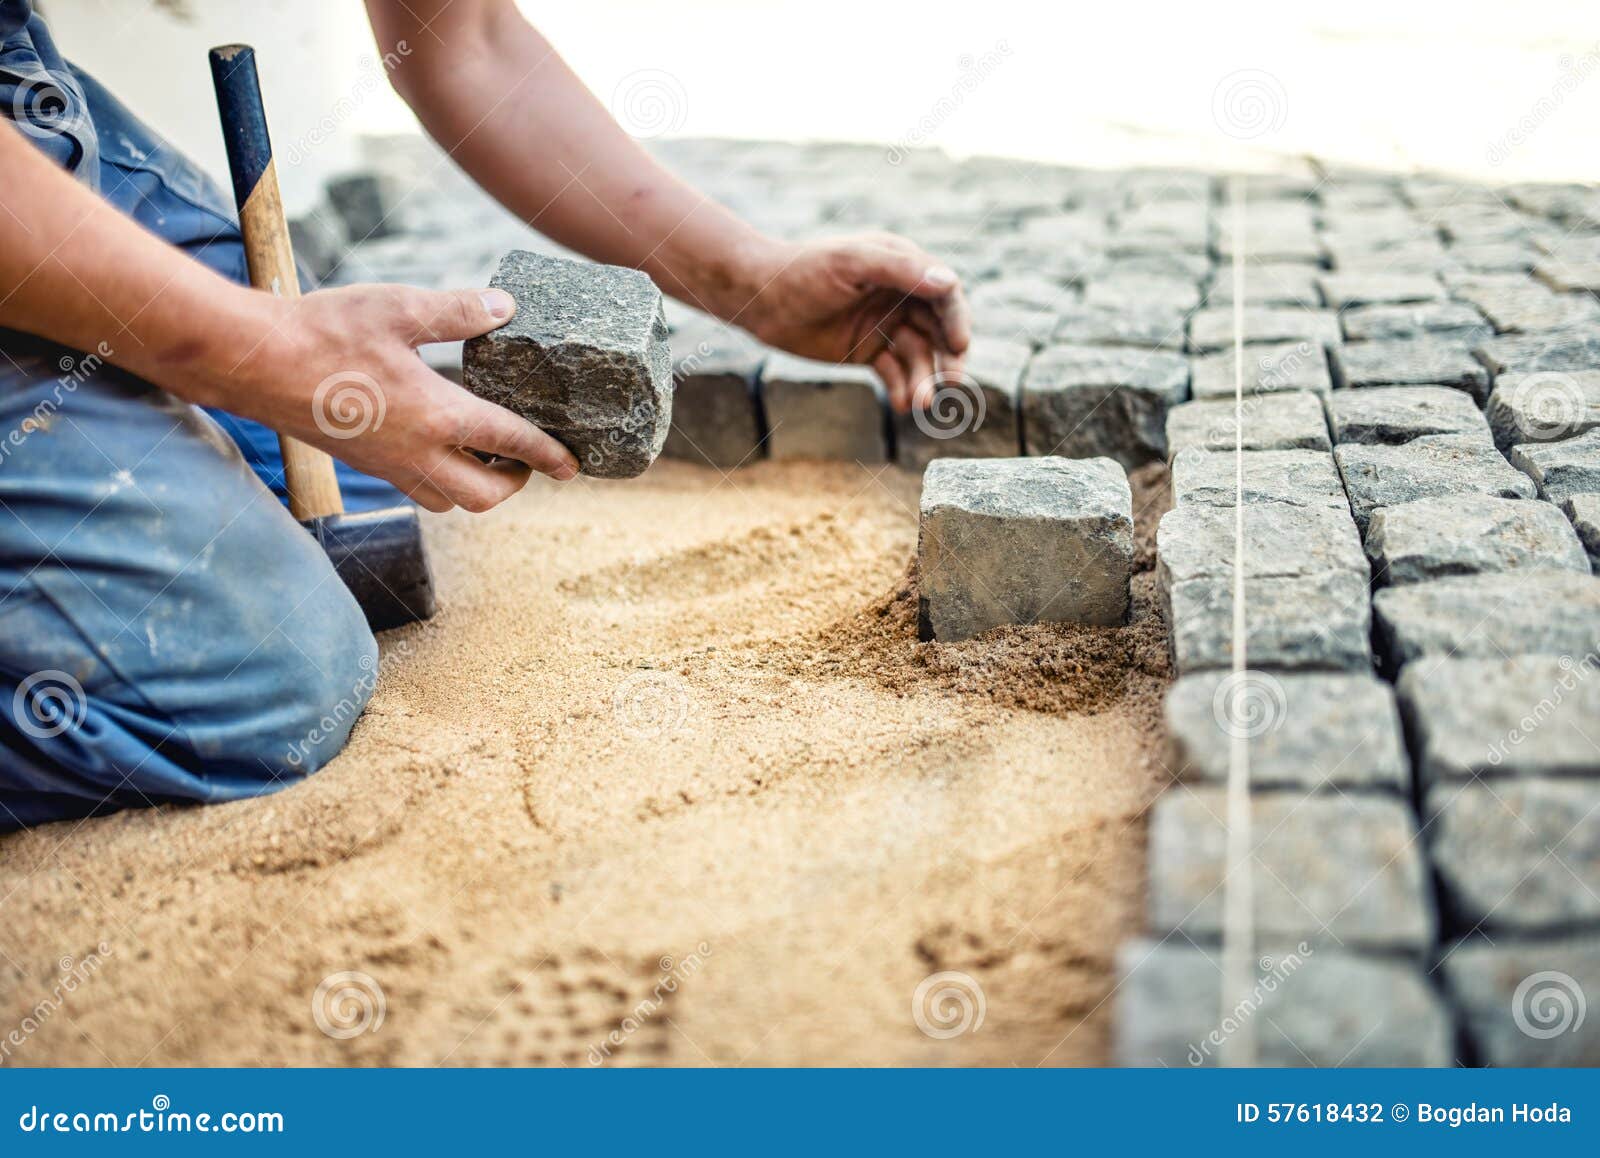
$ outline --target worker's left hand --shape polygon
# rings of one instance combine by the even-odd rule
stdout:
[[[893,408],[901,413],[930,404],[937,386],[936,373],[958,373],[970,338],[970,314],[956,274],[906,238],[890,234],[867,234],[818,242],[783,245],[776,250],[756,296],[735,320],[770,345],[813,359],[871,365],[883,379]]]

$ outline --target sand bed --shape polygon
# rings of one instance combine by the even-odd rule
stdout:
[[[429,533],[446,606],[437,620],[386,637],[380,689],[345,754],[317,777],[278,796],[237,805],[129,814],[0,838],[0,1037],[50,993],[62,968],[106,947],[96,968],[0,1064],[433,1064],[748,1063],[1068,1064],[1106,1060],[1115,947],[1140,921],[1145,808],[1163,785],[1157,716],[1167,659],[1149,571],[1136,578],[1137,621],[1119,630],[1014,629],[958,646],[917,645],[914,632],[915,479],[893,468],[759,464],[730,477],[664,461],[637,483],[539,484],[491,516],[432,519]],[[946,1040],[919,1031],[911,1004],[920,981],[946,969],[970,975],[985,997],[982,1028]],[[367,974],[383,991],[382,1025],[344,1040],[320,1031],[311,1005],[320,982],[341,970]],[[1145,549],[1166,488],[1158,468],[1137,487]]]

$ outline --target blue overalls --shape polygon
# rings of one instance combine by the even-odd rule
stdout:
[[[273,792],[314,771],[342,748],[376,681],[377,648],[362,615],[319,547],[282,507],[281,465],[274,436],[256,423],[218,412],[209,414],[113,367],[115,336],[99,351],[73,351],[0,328],[0,832],[50,821],[169,802],[230,800]],[[0,114],[84,184],[158,235],[232,280],[248,280],[236,216],[214,184],[89,77],[63,61],[28,0],[0,0]],[[347,507],[365,509],[402,501],[392,486],[340,466]]]

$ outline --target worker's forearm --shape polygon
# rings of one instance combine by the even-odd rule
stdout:
[[[670,173],[623,131],[537,30],[530,26],[511,4],[457,2],[432,25],[438,37],[421,30],[409,41],[410,53],[394,73],[395,84],[430,133],[460,165],[502,203],[553,239],[596,259],[643,269],[669,294],[736,321],[781,261],[780,246]],[[404,33],[408,7],[372,5],[380,45]]]
[[[280,304],[271,297],[232,284],[143,230],[52,164],[11,126],[0,122],[0,326],[34,334],[76,349],[98,351],[108,360],[198,403],[227,405],[229,391],[240,384],[233,372],[247,350],[275,340]]]

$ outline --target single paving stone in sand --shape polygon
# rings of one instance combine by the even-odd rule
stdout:
[[[1600,367],[1600,325],[1539,333],[1502,336],[1486,340],[1474,348],[1474,352],[1497,378],[1504,373],[1552,371],[1567,372],[1592,370]]]
[[[1372,598],[1378,648],[1391,670],[1422,657],[1455,656],[1489,658],[1530,654],[1565,655],[1579,658],[1600,646],[1600,577],[1565,571],[1530,570],[1439,579],[1381,589]]]
[[[1299,391],[1327,395],[1333,387],[1325,351],[1319,343],[1299,342],[1246,348],[1244,352],[1244,372],[1239,384],[1246,395]],[[1236,392],[1235,352],[1229,349],[1221,352],[1193,357],[1190,361],[1193,397],[1197,399],[1232,399]]]
[[[1023,343],[976,336],[969,347],[961,376],[941,375],[936,383],[933,401],[928,408],[894,416],[896,460],[909,470],[920,471],[936,457],[976,458],[1020,456],[1020,380],[1033,350]]]
[[[1283,940],[1420,955],[1433,940],[1435,922],[1428,879],[1411,809],[1404,801],[1386,795],[1318,794],[1279,791],[1253,794],[1251,828],[1255,932],[1261,943]],[[1166,792],[1154,805],[1149,832],[1149,921],[1152,934],[1175,933],[1208,942],[1221,938],[1224,884],[1227,863],[1226,789],[1202,786]]]
[[[1452,1017],[1418,966],[1402,961],[1341,951],[1335,947],[1260,944],[1252,994],[1259,994],[1259,1004],[1249,1015],[1260,1065],[1276,1067],[1327,1066],[1449,1066],[1455,1058]],[[1191,1067],[1218,1065],[1225,1041],[1241,1028],[1221,1023],[1221,971],[1218,950],[1138,938],[1119,949],[1114,1055],[1116,1065]]]
[[[1452,345],[1432,338],[1359,342],[1333,348],[1330,352],[1335,388],[1351,388],[1390,385],[1441,385],[1463,390],[1481,404],[1488,392],[1489,376],[1483,365],[1464,347]]]
[[[1559,569],[1583,573],[1589,571],[1589,561],[1568,519],[1551,504],[1481,495],[1450,495],[1425,498],[1378,509],[1372,516],[1364,539],[1376,584],[1407,584],[1445,577],[1533,569]]]
[[[919,616],[924,636],[946,641],[965,639],[1005,623],[1064,622],[1110,625],[1126,621],[1133,549],[1132,494],[1123,469],[1109,458],[1077,460],[1050,458],[938,459],[929,464],[923,479],[918,550],[920,583]]]
[[[1463,347],[1491,336],[1492,331],[1481,314],[1468,303],[1450,301],[1430,301],[1411,304],[1375,304],[1344,310],[1340,319],[1345,339],[1350,342],[1427,338],[1433,338]]]
[[[1298,506],[1327,506],[1344,513],[1348,508],[1343,484],[1330,452],[1295,449],[1242,452],[1242,466],[1235,461],[1240,457],[1232,449],[1212,451],[1190,448],[1173,456],[1171,464],[1171,486],[1175,506],[1199,505],[1231,506],[1241,499],[1248,504],[1275,502]],[[1237,476],[1242,469],[1242,495]]]
[[[1437,784],[1426,793],[1424,815],[1432,820],[1428,827],[1429,851],[1441,883],[1445,908],[1462,926],[1498,933],[1557,931],[1600,919],[1600,825],[1593,822],[1600,813],[1600,779],[1526,779],[1493,784]]]
[[[1238,734],[1248,742],[1250,782],[1253,788],[1409,790],[1409,773],[1394,696],[1388,685],[1367,673],[1275,673],[1250,669],[1244,673],[1210,672],[1183,676],[1171,687],[1164,702],[1173,773],[1188,778],[1219,783],[1227,780],[1233,741]]]
[[[1399,446],[1352,443],[1337,445],[1334,452],[1357,523],[1364,531],[1373,512],[1381,508],[1436,495],[1473,494],[1532,499],[1536,497],[1535,487],[1527,477],[1508,463],[1486,436],[1465,434],[1424,435]]]
[[[1314,347],[1336,345],[1342,340],[1337,314],[1331,310],[1314,310],[1295,307],[1247,306],[1243,312],[1243,334],[1245,344],[1307,343]],[[1191,352],[1204,353],[1230,349],[1234,343],[1234,311],[1230,308],[1206,308],[1195,313],[1190,321],[1189,346]]]
[[[1326,305],[1335,309],[1381,304],[1415,303],[1439,300],[1445,297],[1444,285],[1435,277],[1411,273],[1379,274],[1368,273],[1336,272],[1322,275],[1319,279],[1319,287]]]
[[[1562,504],[1562,508],[1571,521],[1575,530],[1587,553],[1593,571],[1600,575],[1600,492],[1573,495]]]
[[[1558,504],[1578,494],[1600,492],[1600,428],[1594,428],[1583,434],[1560,441],[1527,443],[1512,447],[1507,456],[1512,465],[1524,472],[1537,486],[1540,497]]]
[[[1054,345],[1038,353],[1029,365],[1022,384],[1023,441],[1029,455],[1062,455],[1074,458],[1107,456],[1129,468],[1165,457],[1165,421],[1168,410],[1187,398],[1189,366],[1180,354],[1123,347]]]
[[[830,364],[774,351],[767,359],[761,373],[761,392],[767,419],[769,456],[774,459],[837,460],[876,463],[888,461],[885,397],[875,373],[863,366]]]
[[[1319,270],[1317,266],[1307,263],[1264,263],[1248,262],[1244,274],[1244,299],[1247,306],[1289,306],[1303,308],[1316,308],[1321,306],[1321,296],[1316,281]],[[1236,295],[1232,267],[1220,267],[1207,294],[1207,304],[1214,307],[1231,307]]]
[[[508,324],[465,343],[463,354],[464,385],[479,396],[512,410],[562,442],[578,459],[584,473],[606,478],[629,478],[642,473],[662,451],[671,423],[673,375],[661,294],[648,276],[634,269],[572,261],[515,249],[504,256],[489,285],[507,291],[517,303],[516,313]]]
[[[1352,443],[1397,445],[1427,435],[1454,434],[1478,436],[1487,446],[1490,441],[1488,424],[1470,397],[1458,390],[1433,386],[1392,386],[1338,391],[1330,397],[1328,404],[1329,419],[1336,443]]]
[[[1166,429],[1169,458],[1185,449],[1232,450],[1237,444],[1246,450],[1331,450],[1327,419],[1321,400],[1310,392],[1297,391],[1249,396],[1242,401],[1242,437],[1236,436],[1236,409],[1233,399],[1199,399],[1174,407],[1168,414]]]
[[[663,449],[664,455],[726,470],[760,459],[764,452],[764,439],[755,382],[767,351],[742,331],[709,318],[674,329],[670,336],[675,387],[672,424]]]
[[[1428,658],[1406,665],[1395,685],[1417,756],[1419,779],[1425,787],[1434,783],[1489,778],[1600,778],[1600,752],[1595,748],[1594,731],[1600,716],[1600,661],[1588,657],[1525,656],[1506,659]]]
[[[1520,444],[1562,440],[1600,427],[1600,370],[1576,371],[1511,372],[1499,376],[1487,404],[1486,413],[1498,446],[1504,451]]]
[[[1509,940],[1493,943],[1484,938],[1458,943],[1446,949],[1440,969],[1448,995],[1462,1015],[1466,1034],[1482,1064],[1499,1067],[1600,1066],[1600,1019],[1593,1008],[1594,995],[1600,992],[1600,935],[1588,933],[1529,940]]]

